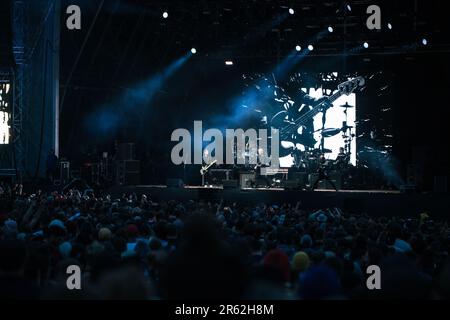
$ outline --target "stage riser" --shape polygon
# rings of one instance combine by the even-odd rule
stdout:
[[[262,202],[270,204],[278,204],[289,203],[294,204],[299,200],[305,209],[320,209],[338,207],[346,211],[354,213],[366,213],[373,216],[390,216],[417,217],[421,212],[426,212],[436,218],[449,219],[448,204],[448,194],[409,194],[374,192],[338,192],[318,191],[314,192],[296,191],[268,190],[213,189],[205,188],[169,188],[161,187],[137,186],[135,187],[116,187],[110,190],[113,197],[120,197],[123,192],[128,193],[146,194],[159,201],[176,199],[183,201],[194,200],[219,201],[223,198],[227,203],[236,202],[242,205],[254,205]]]

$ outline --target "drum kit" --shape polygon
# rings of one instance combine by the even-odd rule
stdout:
[[[356,136],[352,126],[348,126],[347,121],[348,119],[347,114],[347,110],[354,107],[347,104],[339,106],[345,109],[346,121],[344,121],[341,128],[323,128],[316,131],[321,133],[322,139],[321,144],[319,149],[313,149],[302,151],[294,149],[291,155],[294,159],[294,167],[301,171],[316,172],[321,167],[327,170],[344,170],[348,168],[350,164],[351,145]],[[344,140],[344,144],[336,160],[328,160],[322,161],[326,155],[332,153],[333,151],[324,147],[324,139],[333,137],[341,133]]]
[[[300,171],[309,172],[309,173],[316,172],[319,168],[320,165],[324,165],[328,166],[332,163],[327,160],[325,164],[321,164],[320,160],[323,156],[327,154],[332,153],[332,150],[326,149],[315,149],[303,151],[294,150],[292,155],[294,159],[294,167]]]

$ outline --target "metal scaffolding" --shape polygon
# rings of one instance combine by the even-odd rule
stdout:
[[[14,171],[16,180],[28,179],[42,176],[45,170],[45,149],[58,149],[59,93],[59,72],[60,0],[14,0],[12,13],[13,35],[13,52],[15,63],[12,73],[12,84],[13,88],[11,133],[13,168],[3,168],[10,172]]]
[[[27,108],[25,107],[26,99],[24,98],[25,74],[25,43],[24,39],[26,23],[25,22],[25,3],[21,0],[16,0],[13,4],[13,52],[16,65],[13,81],[13,90],[12,131],[13,154],[14,164],[14,168],[16,173],[16,177],[20,182],[22,179],[22,174],[24,171],[24,167],[26,151],[26,146],[25,141],[22,136],[23,120],[23,110]]]

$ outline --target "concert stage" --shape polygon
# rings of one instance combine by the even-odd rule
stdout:
[[[423,212],[427,212],[431,217],[441,219],[448,219],[448,194],[427,193],[407,194],[396,191],[364,190],[343,190],[336,192],[327,190],[305,191],[292,191],[281,189],[224,189],[220,187],[203,187],[187,186],[183,188],[171,188],[164,186],[142,186],[115,187],[110,190],[113,197],[120,197],[122,193],[133,193],[150,195],[156,201],[173,200],[179,200],[183,201],[194,200],[217,201],[223,198],[226,203],[238,202],[243,205],[252,205],[263,202],[269,204],[295,203],[300,201],[304,209],[322,209],[330,207],[338,207],[348,212],[357,213],[365,213],[375,216],[393,216],[414,217]]]

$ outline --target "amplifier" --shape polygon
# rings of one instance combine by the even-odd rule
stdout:
[[[124,170],[127,172],[140,172],[140,161],[132,160],[128,160],[130,161],[119,161],[119,165],[122,165]]]
[[[415,165],[408,165],[407,168],[407,180],[406,184],[410,185],[423,186],[424,175],[423,168],[423,167]]]
[[[256,178],[256,177],[255,173],[240,173],[239,177],[240,177],[239,181],[240,183],[240,187],[243,188],[247,188],[251,187],[253,181],[254,183]]]
[[[134,159],[135,145],[132,143],[122,143],[117,146],[117,151],[116,160],[132,160]]]
[[[166,186],[169,188],[183,188],[184,186],[184,181],[181,179],[167,179],[166,182]]]
[[[139,185],[140,183],[140,172],[127,172],[124,174],[123,185]]]
[[[60,164],[60,175],[59,179],[63,182],[61,183],[66,183],[69,181],[70,177],[70,162],[66,161],[61,161]]]
[[[417,193],[417,186],[413,184],[405,184],[400,186],[400,191],[403,193],[409,194],[413,194]]]
[[[434,179],[434,187],[433,191],[437,193],[447,193],[448,191],[448,177],[446,176],[435,176]]]
[[[224,190],[225,189],[233,189],[238,188],[239,185],[238,180],[223,180],[222,182]]]
[[[289,174],[289,180],[293,181],[297,181],[303,186],[307,184],[308,180],[308,175],[307,173],[299,172],[293,172]]]
[[[116,161],[116,180],[117,184],[122,185],[136,185],[140,183],[140,161],[131,160],[129,161]]]
[[[300,181],[296,180],[285,180],[287,181],[283,181],[282,185],[285,190],[300,190],[305,186]]]
[[[333,172],[330,174],[330,178],[336,186],[337,189],[340,190],[342,189],[343,183],[342,173],[335,171],[337,172]],[[333,189],[332,188],[328,183],[329,189]]]

